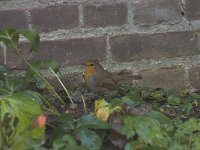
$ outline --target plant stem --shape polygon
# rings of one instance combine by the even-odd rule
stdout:
[[[84,97],[81,93],[82,102],[83,100],[84,111],[86,112],[87,109],[86,106]]]
[[[49,69],[55,76],[59,82],[60,83],[67,94],[67,95],[73,105],[74,103],[68,91],[58,76],[54,71],[54,70],[49,67]]]
[[[37,75],[39,76],[37,77],[40,77],[45,83],[48,87],[53,93],[54,95],[55,93],[55,95],[62,104],[66,104],[65,103],[61,97],[59,96],[55,90],[43,76],[29,63],[19,51],[21,50],[17,48],[15,44],[14,44],[12,40],[10,40],[11,42],[12,47],[13,47],[17,54],[29,68]]]

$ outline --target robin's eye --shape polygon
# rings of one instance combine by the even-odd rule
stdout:
[[[94,64],[90,64],[90,66],[94,66]]]

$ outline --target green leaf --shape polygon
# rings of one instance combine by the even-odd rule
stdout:
[[[47,85],[46,84],[40,77],[36,76],[35,75],[36,84],[35,84],[38,89],[42,89],[46,88]]]
[[[11,92],[4,88],[0,88],[0,98],[5,96],[11,94]]]
[[[193,111],[192,110],[193,107],[191,102],[186,102],[182,105],[181,106],[182,113],[183,111],[185,114],[189,114]]]
[[[165,131],[163,131],[161,124],[156,120],[152,118],[145,116],[136,116],[134,125],[136,133],[143,139],[146,144],[148,144],[156,146],[162,146],[160,147],[166,146],[166,145],[170,139],[167,139],[168,135]]]
[[[121,117],[123,125],[121,129],[120,128],[120,133],[125,136],[126,136],[127,140],[128,139],[134,136],[135,135],[135,131],[134,124],[135,123],[134,116],[132,115],[126,115]]]
[[[20,33],[29,40],[31,44],[31,50],[30,48],[31,53],[33,50],[34,52],[38,51],[39,47],[40,37],[39,38],[39,33],[37,31],[33,30],[26,30],[28,31],[24,31]]]
[[[7,79],[6,77],[5,86],[9,91],[14,92],[27,88],[27,83],[25,78],[23,77],[8,77]]]
[[[185,145],[174,142],[170,144],[168,150],[182,150],[187,149],[187,146]]]
[[[55,61],[51,60],[47,60],[44,62],[46,66],[52,69],[55,73],[59,72],[59,64]]]
[[[29,146],[24,144],[24,143],[30,136],[35,139],[40,139],[41,141],[44,137],[44,128],[33,128],[35,129],[29,128],[32,126],[32,122],[33,120],[37,120],[37,118],[41,113],[42,115],[41,107],[36,102],[31,99],[33,98],[28,96],[28,95],[21,93],[13,93],[12,95],[8,95],[3,97],[0,97],[1,117],[1,119],[3,119],[2,116],[3,116],[7,113],[9,113],[17,117],[19,121],[16,128],[16,134],[9,140],[12,141],[13,141],[13,146],[12,144],[13,149],[27,149],[27,146]]]
[[[41,105],[43,104],[44,97],[41,97],[43,96],[39,93],[34,91],[28,90],[23,90],[25,91],[20,91],[17,93],[25,95],[31,98],[33,98],[31,99]]]
[[[66,113],[64,114],[63,114],[60,116],[56,118],[57,123],[58,121],[59,126],[60,126],[65,130],[67,131],[73,129],[74,127],[73,119],[71,114],[70,113]]]
[[[200,94],[194,93],[191,94],[192,98],[200,100]]]
[[[167,116],[160,112],[152,110],[153,111],[148,112],[146,115],[156,120],[160,123],[162,128],[164,129],[162,130],[169,131],[173,131],[174,129],[172,122]]]
[[[6,29],[2,31],[0,31],[0,41],[4,42],[5,45],[9,47],[12,47],[13,49],[12,41],[14,45],[15,43],[15,46],[17,46],[19,39],[19,33],[14,29]]]
[[[164,96],[164,91],[160,90],[157,90],[151,93],[152,98],[158,101],[162,101]]]
[[[81,129],[77,131],[76,132],[76,136],[78,136],[81,142],[82,147],[83,146],[85,146],[90,150],[100,150],[101,145],[102,143],[101,139],[95,132],[88,129]]]
[[[132,96],[124,96],[122,99],[122,103],[128,104],[131,105],[138,105],[142,103],[143,103],[142,99],[139,98],[139,97],[131,95]]]
[[[96,116],[90,115],[85,115],[81,117],[78,121],[76,125],[76,129],[83,128],[98,129],[107,129],[109,128],[109,124],[106,122],[104,122],[95,117]]]
[[[114,108],[120,105],[121,103],[121,99],[117,98],[115,98],[111,100],[110,101],[109,103],[111,108]]]
[[[187,136],[187,137],[192,135],[194,133],[192,132],[199,131],[200,131],[200,119],[190,118],[192,119],[190,119],[187,121],[183,123],[178,125],[178,129],[176,131],[175,136],[181,139],[182,138],[186,136]]]
[[[0,64],[0,79],[5,79],[6,76],[10,74],[10,72],[8,68],[7,69],[6,65]]]
[[[137,145],[141,144],[137,141],[130,141],[132,142],[128,142],[125,146],[125,150],[136,150]]]
[[[167,100],[168,104],[171,105],[179,105],[180,103],[180,98],[174,95],[170,95]]]
[[[57,139],[53,142],[53,150],[68,150],[66,149],[73,150],[86,150],[85,148],[78,146],[75,139],[69,135],[64,135],[66,136],[61,137],[63,138]]]

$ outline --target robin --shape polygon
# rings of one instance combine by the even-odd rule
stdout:
[[[137,76],[122,74],[117,74],[111,73],[105,70],[104,69],[98,62],[97,60],[90,60],[85,63],[85,70],[83,78],[84,78],[84,82],[89,89],[100,92],[107,92],[118,89],[120,84],[125,83],[128,81],[132,83],[132,80],[135,79],[141,79],[141,76]]]

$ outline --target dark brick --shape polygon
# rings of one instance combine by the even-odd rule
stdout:
[[[120,4],[107,5],[97,6],[92,6],[90,5],[84,6],[83,12],[84,10],[84,23],[86,27],[97,27],[114,26],[119,26],[127,23],[127,9],[126,4],[122,3],[118,3]]]
[[[22,61],[19,57],[12,49],[8,49],[7,52],[6,58],[7,60],[7,64],[10,69],[24,69],[25,67],[24,63]],[[33,56],[34,58],[34,53],[30,53],[29,51],[30,49],[30,45],[27,43],[20,43],[19,48],[22,50],[20,51],[23,56],[29,61],[32,60]]]
[[[179,3],[179,0],[133,0],[134,6],[134,22],[137,24],[146,26],[147,25],[158,24],[162,22],[169,23],[173,23],[171,24],[177,23],[181,21],[181,11]]]
[[[26,19],[26,15],[25,10],[3,10],[1,11],[0,12],[0,30],[8,28],[14,28],[19,30],[20,29],[27,29],[28,27],[28,21]]]
[[[159,69],[153,70],[143,71],[140,73],[142,76],[142,80],[139,81],[139,84],[142,86],[156,88],[167,88],[165,89],[171,88],[180,89],[185,87],[184,76],[184,70],[182,68],[178,67],[177,68],[173,68]]]
[[[194,66],[190,68],[189,73],[189,77],[190,85],[195,88],[198,89],[200,89],[200,66]]]
[[[185,8],[186,12],[185,12],[188,19],[191,20],[195,20],[200,19],[200,1],[198,0],[187,0],[185,1],[186,5],[185,3]]]
[[[106,43],[104,38],[103,37],[99,37],[97,38],[77,39],[68,40],[50,41],[44,41],[40,43],[40,47],[38,52],[34,55],[29,54],[27,48],[29,49],[26,43],[21,46],[23,50],[26,48],[27,49],[23,51],[26,58],[30,60],[54,60],[58,62],[61,66],[70,65],[74,65],[83,64],[86,60],[93,59],[98,59],[103,60],[106,56],[106,52],[105,47]],[[25,67],[21,64],[19,59],[16,59],[16,55],[12,53],[8,53],[8,62],[10,67],[14,69],[20,69]]]
[[[68,6],[64,5],[66,6],[49,7],[43,8],[35,8],[30,11],[31,16],[31,20],[33,27],[42,32],[46,32],[55,30],[60,29],[67,29],[71,28],[76,27],[79,25],[79,17],[78,6]]]
[[[166,57],[167,58],[183,56],[195,55],[200,53],[200,50],[198,46],[198,42],[195,36],[192,32],[168,32],[170,33],[166,33],[144,34],[136,34],[120,36],[111,38],[110,42],[111,46],[111,53],[114,59],[118,61],[126,61],[138,59],[145,59],[162,58]]]

